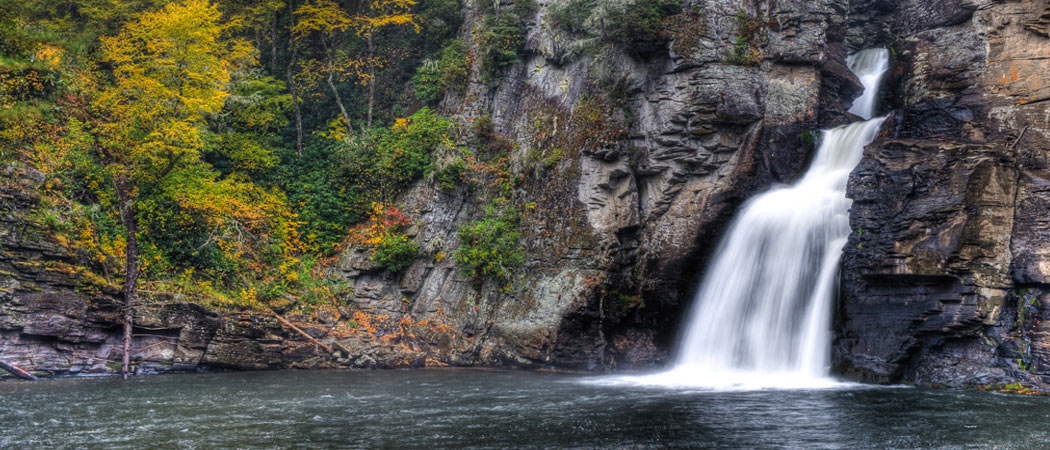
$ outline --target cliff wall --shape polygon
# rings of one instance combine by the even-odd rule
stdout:
[[[973,385],[1023,381],[1040,382],[1049,369],[1044,324],[1050,292],[1050,200],[1048,188],[1050,155],[1047,99],[1050,89],[1045,75],[1050,67],[1050,47],[1045,20],[1047,5],[1039,1],[955,1],[857,2],[848,41],[856,46],[888,42],[894,51],[893,72],[884,92],[885,109],[894,111],[878,139],[868,147],[863,161],[851,176],[849,195],[855,200],[850,219],[854,231],[845,250],[840,335],[835,351],[839,369],[869,380],[912,380],[926,384]]]

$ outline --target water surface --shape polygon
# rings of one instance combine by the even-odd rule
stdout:
[[[594,384],[594,376],[541,373],[452,370],[421,370],[413,371],[294,371],[138,377],[125,382],[113,378],[0,383],[0,448],[433,448],[700,448],[911,449],[915,448],[1046,449],[1050,444],[1050,399],[965,391],[859,387],[813,390],[714,391]]]

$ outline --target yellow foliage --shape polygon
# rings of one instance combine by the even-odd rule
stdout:
[[[105,135],[110,169],[123,171],[132,178],[148,177],[166,167],[195,159],[202,144],[199,128],[207,115],[219,111],[224,104],[231,71],[237,64],[253,61],[251,46],[242,40],[223,40],[224,25],[219,22],[219,10],[204,0],[186,0],[169,4],[159,11],[142,14],[138,20],[127,24],[117,36],[102,38],[104,56],[114,67],[115,84],[100,94],[97,105],[109,120],[99,127]]]
[[[63,53],[63,50],[57,47],[50,45],[41,45],[36,51],[33,56],[33,60],[43,62],[45,66],[51,69],[56,69],[61,65]]]

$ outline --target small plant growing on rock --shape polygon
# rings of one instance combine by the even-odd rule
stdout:
[[[454,253],[455,262],[460,266],[462,274],[473,279],[476,285],[480,285],[488,278],[504,283],[510,280],[512,269],[522,264],[525,260],[525,256],[518,243],[521,234],[519,230],[519,213],[514,208],[498,213],[494,205],[489,205],[484,218],[466,225],[458,231],[461,242],[459,247]]]
[[[757,66],[761,63],[763,57],[759,49],[760,43],[760,34],[763,28],[763,23],[757,18],[749,15],[746,10],[740,9],[736,15],[737,27],[737,35],[733,40],[733,45],[724,58],[723,63],[728,64],[746,66],[752,67]]]
[[[440,57],[436,60],[428,60],[418,67],[415,75],[412,79],[413,89],[417,98],[424,101],[430,102],[439,100],[444,93],[458,89],[465,85],[469,79],[469,73],[472,62],[472,57],[466,44],[459,40],[454,40],[441,51]]]
[[[503,69],[518,62],[518,54],[524,49],[525,39],[525,27],[519,18],[509,13],[502,13],[486,19],[477,34],[481,64],[482,79],[486,82],[491,82],[500,78]]]
[[[392,272],[398,272],[410,266],[419,253],[419,245],[403,234],[390,234],[382,238],[373,251],[372,260]]]

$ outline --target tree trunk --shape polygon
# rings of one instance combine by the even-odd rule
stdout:
[[[345,123],[349,134],[353,135],[353,129],[351,125],[350,118],[345,108],[340,95],[334,83],[334,61],[335,43],[328,45],[323,39],[322,41],[325,45],[325,49],[328,56],[328,74],[326,81],[332,92]]]
[[[294,38],[290,38],[290,45],[292,52],[291,58],[287,70],[287,79],[294,106],[296,131],[297,133],[296,147],[298,156],[302,156],[303,144],[303,134],[301,114],[300,104],[298,94],[293,76],[293,68],[298,56],[297,47],[294,41]]]
[[[369,54],[369,93],[367,119],[367,127],[371,128],[373,120],[373,113],[375,94],[375,86],[376,82],[375,73],[374,52],[374,48],[372,34],[370,33],[367,37],[368,50]]]
[[[0,360],[0,369],[6,370],[14,376],[28,380],[38,380],[37,377],[18,367]]]
[[[333,81],[334,70],[329,70],[327,79],[327,83],[333,93],[337,104],[344,119],[348,132],[352,135],[353,133],[353,129],[350,123],[350,118],[342,102],[339,94]]]
[[[271,69],[271,74],[275,75],[277,74],[278,52],[278,41],[279,19],[279,10],[275,10],[274,13],[271,34],[271,59],[270,63]]]
[[[120,219],[127,233],[127,239],[125,252],[126,266],[125,282],[123,288],[125,301],[123,315],[124,320],[123,333],[122,372],[123,379],[127,379],[129,373],[133,319],[133,313],[139,273],[139,267],[137,241],[137,220],[135,216],[133,201],[130,197],[129,181],[125,175],[121,174],[116,177],[115,187],[118,195]]]
[[[297,138],[296,143],[297,155],[301,157],[303,148],[303,133],[300,104],[298,95],[293,76],[293,69],[298,57],[298,52],[294,34],[289,32],[289,46],[291,51],[291,55],[287,70],[287,79],[290,91],[293,101]],[[289,1],[288,5],[290,17],[289,31],[296,26],[294,1]]]

